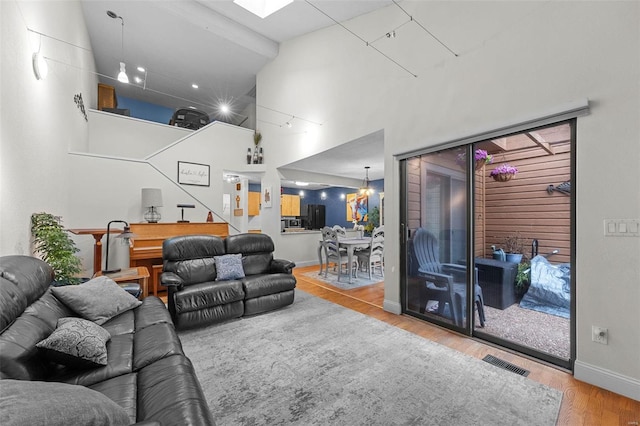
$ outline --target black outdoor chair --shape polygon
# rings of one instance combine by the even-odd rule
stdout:
[[[439,247],[437,238],[431,233],[423,228],[418,228],[413,238],[412,245],[418,268],[417,275],[424,279],[424,288],[421,289],[420,294],[423,299],[419,310],[423,314],[429,301],[438,301],[438,314],[444,317],[445,307],[448,303],[452,319],[455,325],[462,327],[466,302],[466,266],[439,262]],[[484,306],[482,290],[478,283],[476,268],[474,304],[477,309],[481,328],[484,327],[485,321]]]

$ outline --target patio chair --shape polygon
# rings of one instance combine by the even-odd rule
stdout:
[[[421,312],[425,312],[428,301],[438,301],[438,314],[444,316],[446,303],[448,305],[454,324],[463,327],[464,309],[466,302],[466,266],[439,262],[439,246],[437,238],[431,233],[423,228],[418,228],[413,239],[413,248],[418,264],[417,275],[425,279],[425,287],[422,293],[425,298],[424,303],[420,308]],[[477,269],[475,269],[475,289],[474,304],[478,312],[481,327],[484,327],[485,319],[482,289],[478,284]]]
[[[384,278],[384,226],[379,226],[372,231],[371,236],[371,242],[368,248],[356,251],[356,255],[361,266],[366,266],[368,271],[369,279],[372,280],[372,274],[375,268],[378,267],[380,271],[380,275]]]
[[[339,238],[336,230],[325,226],[322,231],[325,256],[327,263],[324,276],[327,277],[329,267],[329,263],[333,261],[335,263],[337,270],[337,279],[339,282],[343,269],[344,264],[346,273],[352,273],[357,279],[358,261],[357,255],[352,257],[352,264],[348,266],[348,256],[346,250],[339,246]]]

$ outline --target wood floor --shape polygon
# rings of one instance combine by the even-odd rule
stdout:
[[[395,315],[382,310],[384,295],[383,283],[351,290],[342,290],[302,275],[312,270],[317,270],[317,266],[296,268],[294,273],[298,279],[297,288],[311,294],[353,310],[370,316],[461,352],[480,359],[489,353],[530,371],[528,378],[556,389],[561,390],[564,394],[557,425],[612,426],[640,426],[640,402],[616,394],[574,379],[572,375],[557,369],[497,348],[405,315]]]

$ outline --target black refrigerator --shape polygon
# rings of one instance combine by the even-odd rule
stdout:
[[[316,229],[322,229],[325,225],[325,205],[317,204],[308,204],[307,207],[306,228],[311,230]]]

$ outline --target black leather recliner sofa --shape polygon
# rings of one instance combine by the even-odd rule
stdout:
[[[293,303],[296,280],[292,273],[295,264],[289,261],[273,258],[274,244],[269,235],[248,233],[228,236],[224,239],[209,235],[195,235],[174,237],[163,241],[163,272],[161,276],[161,284],[168,287],[168,309],[178,330],[216,323],[243,316],[256,314],[280,308]],[[230,254],[241,255],[243,277],[235,279],[216,280],[218,273],[216,266],[216,258]]]
[[[60,318],[79,317],[54,295],[50,286],[53,279],[53,270],[48,264],[34,257],[17,255],[0,257],[0,389],[4,388],[2,401],[9,391],[19,394],[21,406],[32,402],[34,410],[42,410],[49,419],[55,413],[64,416],[68,413],[55,402],[64,398],[79,410],[96,410],[95,397],[104,398],[107,403],[114,402],[124,410],[129,423],[149,425],[213,425],[214,421],[190,360],[185,355],[167,310],[161,300],[153,296],[146,297],[139,306],[121,313],[101,325],[111,336],[107,346],[107,365],[90,368],[76,368],[53,363],[35,345],[52,334]],[[6,413],[10,409],[0,400],[0,418],[3,424],[29,424],[24,411],[13,415]],[[30,396],[38,387],[50,389],[51,393],[41,399]],[[70,409],[65,424],[77,424],[83,420]],[[65,398],[64,392],[75,391],[75,398]]]

